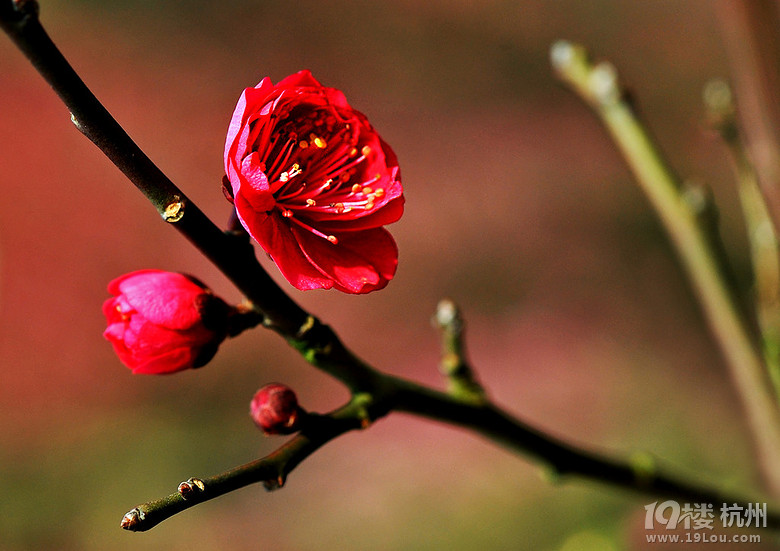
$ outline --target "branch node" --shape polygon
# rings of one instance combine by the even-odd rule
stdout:
[[[280,489],[285,485],[286,479],[283,474],[279,474],[277,478],[273,479],[274,478],[263,481],[263,485],[266,490],[270,492]]]
[[[124,515],[120,524],[121,528],[132,531],[136,531],[141,523],[144,519],[145,515],[143,511],[137,507],[131,510]]]
[[[372,394],[368,393],[358,393],[353,396],[352,404],[357,407],[357,416],[362,430],[369,428],[373,422],[371,415],[369,412],[369,407],[374,403],[374,398]]]
[[[177,490],[183,499],[187,500],[205,491],[205,484],[200,478],[191,478],[186,481],[180,483]]]
[[[300,327],[295,335],[295,339],[302,339],[316,324],[316,319],[313,315],[308,315],[304,323]]]
[[[0,8],[0,14],[4,17],[8,17],[10,22],[18,24],[25,24],[27,19],[32,18],[37,19],[40,11],[38,2],[34,0],[11,0],[3,4]],[[14,19],[10,19],[9,14],[14,16]]]
[[[605,62],[599,62],[593,69],[589,81],[589,85],[594,98],[602,105],[609,105],[619,102],[623,94],[619,83],[617,70],[611,63]]]
[[[465,346],[463,340],[464,323],[459,309],[455,303],[448,299],[444,299],[439,302],[433,319],[434,323],[442,332],[441,341],[442,353],[440,363],[440,371],[447,379],[449,393],[460,400],[476,404],[484,404],[487,400],[484,389],[477,380],[465,356]]]
[[[162,216],[165,221],[169,223],[174,223],[178,222],[183,218],[185,209],[185,201],[178,195],[174,195],[172,201],[165,206]]]
[[[638,487],[648,487],[656,477],[657,471],[657,462],[654,456],[645,451],[636,451],[630,455],[628,462],[633,472]]]
[[[85,128],[75,114],[76,113],[71,112],[70,117],[71,121],[74,125],[82,134],[86,134],[85,129]]]

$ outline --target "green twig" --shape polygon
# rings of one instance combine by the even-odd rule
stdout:
[[[590,105],[605,125],[668,232],[702,306],[707,320],[727,361],[733,381],[740,397],[759,452],[761,469],[770,489],[775,494],[780,493],[780,418],[761,356],[757,351],[755,341],[726,273],[719,261],[720,257],[708,227],[702,223],[696,209],[688,202],[682,188],[627,100],[618,82],[615,69],[606,62],[593,64],[582,47],[562,41],[553,45],[552,58],[554,67],[563,81]]]
[[[725,81],[716,80],[707,84],[704,91],[704,99],[710,119],[730,151],[736,174],[739,196],[746,228],[753,270],[754,298],[759,326],[761,331],[764,357],[775,391],[776,399],[780,398],[780,257],[777,237],[768,207],[760,188],[756,171],[748,156],[736,119],[736,111],[730,87]]]
[[[735,89],[742,131],[763,194],[767,201],[776,231],[780,226],[780,104],[777,100],[780,96],[780,14],[776,0],[715,0],[712,4],[720,24],[725,48]]]
[[[478,381],[466,358],[464,338],[464,322],[460,310],[456,304],[450,300],[446,299],[439,302],[433,321],[441,331],[441,346],[442,350],[440,366],[440,370],[447,380],[449,393],[459,399],[477,404],[485,402],[487,398],[484,389]]]

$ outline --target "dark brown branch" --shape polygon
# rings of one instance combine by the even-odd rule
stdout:
[[[246,242],[221,231],[141,150],[91,92],[57,48],[39,22],[34,2],[26,2],[17,9],[11,0],[1,0],[0,5],[0,25],[64,102],[76,127],[106,155],[150,201],[165,220],[169,222],[190,241],[230,279],[269,320],[269,325],[286,336],[295,336],[307,319],[307,314],[281,290],[260,265]]]
[[[174,515],[198,504],[254,483],[262,482],[269,491],[281,488],[284,484],[289,473],[306,458],[326,443],[347,432],[367,426],[364,420],[367,414],[360,398],[356,398],[342,408],[326,416],[308,415],[302,432],[294,437],[268,456],[211,477],[202,479],[192,478],[180,484],[177,492],[160,499],[137,506],[124,515],[121,524],[122,528],[132,531],[146,531]]]
[[[145,531],[176,514],[197,504],[251,484],[263,482],[268,490],[281,487],[292,470],[318,448],[348,431],[367,427],[370,423],[392,411],[405,412],[469,429],[501,445],[510,451],[520,453],[544,464],[558,477],[581,477],[645,495],[679,500],[690,503],[737,503],[745,507],[750,500],[724,493],[704,485],[692,483],[664,473],[657,467],[613,458],[578,448],[532,428],[492,404],[477,404],[396,378],[385,377],[380,400],[364,394],[355,396],[350,404],[328,416],[319,417],[316,425],[308,425],[303,432],[266,457],[209,478],[193,479],[184,484],[185,495],[180,491],[163,498],[137,506],[123,517],[122,527],[132,531]],[[780,513],[768,508],[767,528],[780,530]]]

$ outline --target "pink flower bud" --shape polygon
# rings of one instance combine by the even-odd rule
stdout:
[[[251,401],[250,414],[254,422],[266,435],[281,434],[289,434],[297,430],[301,416],[302,411],[298,404],[297,398],[293,390],[283,384],[273,383],[265,386],[258,390]]]
[[[118,357],[133,373],[150,374],[166,374],[204,365],[213,357],[226,334],[227,317],[230,307],[198,281],[182,274],[155,270],[140,270],[120,277],[109,283],[108,291],[115,296],[104,302],[103,311],[109,325],[104,333],[105,338],[111,342]]]

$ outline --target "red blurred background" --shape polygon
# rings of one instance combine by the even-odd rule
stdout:
[[[472,363],[496,401],[533,425],[588,447],[623,454],[645,449],[685,474],[744,490],[757,487],[750,438],[723,364],[659,224],[596,119],[550,74],[548,48],[559,37],[579,41],[617,65],[678,173],[714,187],[726,243],[742,278],[748,263],[734,187],[724,148],[706,126],[700,99],[704,83],[729,72],[711,1],[414,1],[186,2],[41,0],[41,19],[56,43],[95,93],[154,161],[218,224],[225,224],[230,209],[220,190],[224,133],[241,89],[309,67],[320,82],[343,90],[394,148],[401,162],[407,200],[405,217],[391,228],[401,252],[397,278],[382,292],[356,297],[330,292],[289,293],[338,331],[354,350],[381,369],[439,387],[437,336],[429,321],[438,299],[450,296],[464,308]],[[347,398],[342,387],[310,367],[271,332],[253,331],[227,343],[207,368],[170,377],[131,376],[101,337],[107,281],[141,267],[191,272],[233,302],[241,298],[225,279],[157,215],[138,191],[71,125],[66,109],[6,37],[0,39],[0,550],[245,549],[663,549],[644,543],[644,504],[649,501],[587,481],[554,485],[540,476],[540,467],[459,430],[395,414],[362,433],[345,436],[327,446],[293,472],[284,490],[267,495],[260,486],[247,488],[178,515],[145,535],[120,530],[121,515],[138,503],[170,493],[189,476],[208,476],[272,451],[281,441],[261,437],[247,416],[249,400],[260,385],[276,380],[294,387],[306,408],[325,412]]]

